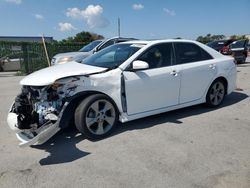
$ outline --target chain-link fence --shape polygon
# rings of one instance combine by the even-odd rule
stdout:
[[[9,62],[14,59],[18,59],[20,63],[20,71],[23,73],[27,74],[48,66],[48,62],[47,61],[44,47],[42,43],[35,43],[13,42],[4,42],[0,41],[0,71],[4,71],[3,67],[6,62]],[[69,43],[65,44],[59,43],[46,43],[47,51],[48,51],[49,59],[51,60],[53,56],[59,53],[77,51],[85,45],[85,43]]]

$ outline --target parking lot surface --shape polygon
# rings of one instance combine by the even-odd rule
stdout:
[[[216,187],[235,188],[250,188],[250,63],[238,65],[237,90],[226,98],[224,103],[219,109],[212,109],[199,105],[146,118],[120,125],[113,135],[101,141],[93,142],[87,140],[73,128],[69,128],[60,132],[43,145],[24,148],[19,148],[17,139],[6,123],[7,112],[14,98],[20,90],[19,82],[22,77],[16,77],[11,73],[0,73],[0,80],[0,184],[0,188],[31,187],[56,187],[60,188],[77,187],[105,187],[109,188],[126,187],[176,187],[181,188],[185,187],[204,188]]]

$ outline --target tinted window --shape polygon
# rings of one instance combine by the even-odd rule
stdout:
[[[212,59],[211,55],[210,55],[204,50],[197,45],[196,44],[188,43],[175,43],[176,56],[177,60],[177,64],[180,64],[194,62],[206,60]]]
[[[118,43],[129,41],[132,41],[132,39],[119,39],[115,42]]]
[[[101,40],[99,41],[94,41],[85,46],[81,49],[78,51],[83,52],[88,52],[95,48],[96,46],[102,42]]]
[[[162,43],[164,44],[159,44],[154,46],[149,49],[136,60],[141,60],[146,62],[149,64],[149,68],[157,68],[162,67],[169,66],[173,64],[174,56],[172,43]]]
[[[209,47],[216,48],[220,48],[224,47],[225,43],[224,41],[213,41],[215,42],[210,42],[207,44]]]
[[[242,48],[246,46],[246,40],[239,40],[241,41],[236,41],[234,42],[230,45],[232,49],[233,48]]]
[[[114,44],[115,40],[113,39],[111,40],[110,40],[103,44],[98,50],[101,50],[109,46]]]

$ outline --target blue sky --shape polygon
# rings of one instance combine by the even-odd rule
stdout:
[[[58,40],[72,36],[81,31],[89,31],[97,33],[107,37],[117,36],[117,18],[120,17],[121,21],[121,36],[140,38],[143,39],[156,39],[179,37],[191,39],[196,39],[199,35],[214,34],[223,34],[228,36],[235,34],[250,34],[250,0],[155,0],[100,0],[0,0],[0,36],[38,36],[42,34],[46,36],[51,36]]]

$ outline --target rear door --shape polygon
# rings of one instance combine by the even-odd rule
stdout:
[[[176,42],[174,44],[177,61],[176,63],[179,68],[181,76],[181,80],[180,95],[179,103],[181,104],[201,99],[205,93],[209,85],[216,75],[217,71],[216,63],[215,62],[211,55],[210,56],[207,52],[197,45],[193,43],[183,42]]]

